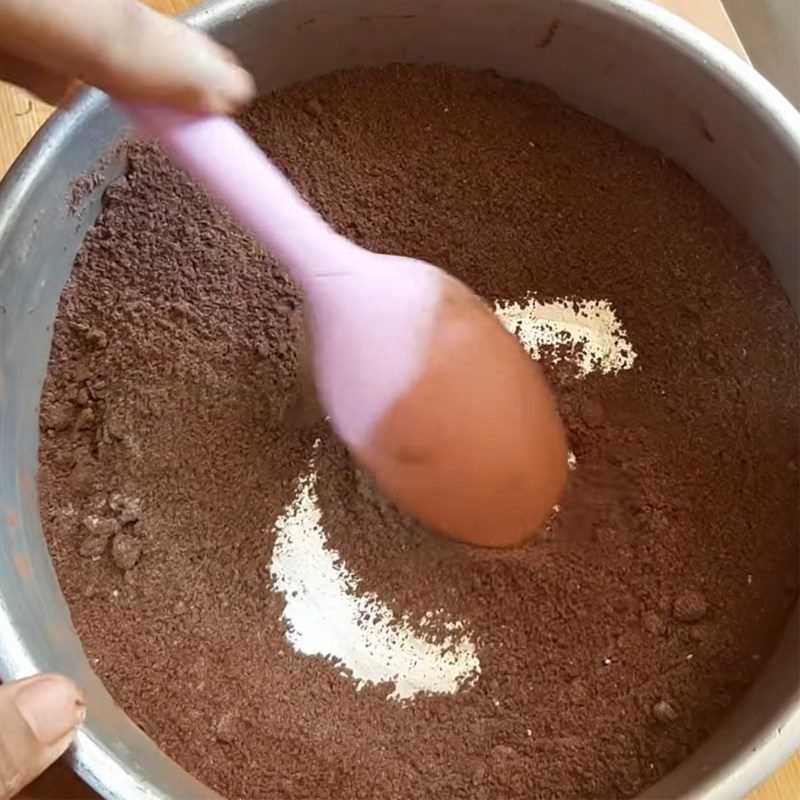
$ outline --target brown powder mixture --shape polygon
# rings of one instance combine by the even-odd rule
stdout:
[[[107,191],[103,214],[82,248],[61,304],[42,407],[41,490],[48,541],[78,632],[99,675],[133,718],[184,767],[230,798],[628,798],[656,780],[693,750],[758,675],[797,595],[798,521],[798,330],[790,308],[764,260],[730,216],[675,165],[606,126],[571,109],[543,89],[451,68],[394,67],[340,72],[268,96],[243,116],[246,127],[329,221],[366,247],[423,258],[451,271],[487,299],[607,298],[616,307],[639,359],[629,372],[576,379],[565,366],[548,366],[579,466],[552,529],[517,551],[497,553],[457,545],[423,532],[375,495],[322,425],[289,425],[297,368],[298,294],[274,264],[157,151],[132,146],[128,176]],[[473,688],[402,705],[385,700],[386,686],[359,691],[327,661],[296,656],[283,638],[283,597],[272,592],[268,573],[274,521],[290,500],[318,435],[319,497],[330,542],[363,583],[399,612],[444,608],[476,637],[483,672]]]

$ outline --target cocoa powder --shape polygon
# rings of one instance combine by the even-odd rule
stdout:
[[[633,370],[577,379],[567,363],[544,359],[579,464],[560,510],[546,530],[521,549],[497,553],[455,544],[423,531],[379,496],[320,422],[295,422],[301,304],[296,290],[268,257],[153,147],[131,146],[126,177],[107,190],[101,218],[89,233],[62,298],[42,403],[41,494],[47,540],[78,632],[98,674],[135,721],[184,767],[230,798],[630,798],[687,757],[757,677],[797,596],[798,518],[798,328],[765,260],[723,208],[666,158],[565,105],[543,88],[449,68],[394,66],[340,72],[267,96],[243,116],[246,128],[334,227],[366,247],[423,258],[448,269],[489,301],[579,297],[608,299],[616,307],[638,356]],[[483,671],[474,685],[453,695],[421,696],[405,704],[387,701],[385,685],[360,691],[329,662],[296,655],[284,639],[283,598],[271,591],[268,571],[275,519],[290,500],[317,438],[318,491],[329,542],[360,580],[359,591],[374,591],[398,614],[445,608],[475,635]]]

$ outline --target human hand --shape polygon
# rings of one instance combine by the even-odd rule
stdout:
[[[121,98],[164,102],[190,111],[212,113],[230,113],[251,100],[255,94],[254,80],[238,63],[232,53],[203,34],[177,21],[168,18],[133,0],[0,0],[0,78],[25,88],[49,103],[60,103],[81,84],[90,84]]]
[[[77,728],[85,718],[85,707],[83,695],[73,682],[60,675],[42,674],[0,686],[0,800],[7,800],[28,784],[63,754],[72,741]]]

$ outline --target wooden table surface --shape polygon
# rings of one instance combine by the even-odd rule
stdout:
[[[24,146],[52,112],[52,108],[7,85],[0,82],[0,177],[5,173]],[[744,50],[719,0],[653,0],[659,4],[679,14],[705,30],[746,59]],[[24,800],[83,800],[96,796],[85,786],[62,764],[57,764],[23,794]],[[777,773],[750,796],[749,800],[800,800],[800,750]],[[148,4],[167,14],[179,13],[197,4],[198,0],[145,0]]]

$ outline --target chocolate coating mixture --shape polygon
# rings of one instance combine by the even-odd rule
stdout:
[[[449,270],[488,300],[593,298],[611,301],[638,356],[632,370],[577,378],[567,362],[545,359],[578,464],[561,510],[547,530],[519,550],[499,553],[460,546],[422,531],[379,497],[319,421],[299,427],[293,414],[301,311],[298,294],[274,263],[158,151],[132,145],[127,175],[107,191],[102,215],[86,239],[62,299],[42,405],[41,492],[48,543],[79,634],[96,670],[122,706],[181,765],[228,797],[320,799],[631,797],[685,759],[753,682],[773,648],[798,589],[798,327],[765,260],[726,211],[673,163],[533,86],[449,68],[396,66],[337,73],[263,97],[242,119],[249,131],[331,224],[366,247],[423,258]],[[475,638],[483,671],[474,685],[453,695],[423,696],[404,704],[386,701],[386,685],[358,691],[329,661],[296,655],[283,637],[283,597],[271,591],[268,569],[276,519],[293,495],[318,436],[318,491],[329,542],[360,580],[400,614],[443,608]]]

